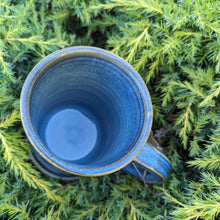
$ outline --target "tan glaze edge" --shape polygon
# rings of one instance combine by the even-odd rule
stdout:
[[[96,51],[84,50],[79,51],[75,50],[74,51],[70,51],[60,55],[56,57],[48,63],[39,71],[38,70],[37,76],[34,80],[32,87],[28,96],[28,102],[30,106],[30,102],[32,91],[36,83],[43,73],[49,69],[52,66],[58,62],[62,61],[69,58],[77,57],[82,56],[86,54],[86,56],[94,57],[98,58],[103,59],[114,64],[126,72],[126,69],[119,63],[111,61],[113,60],[106,59],[109,57]],[[105,173],[88,175],[74,172],[64,168],[54,162],[39,150],[32,141],[32,137],[28,137],[31,143],[33,147],[34,146],[36,151],[46,160],[59,169],[72,174],[83,176],[101,176],[115,172],[121,169],[127,165],[132,162],[132,160],[127,162],[128,163],[123,164],[123,167],[119,167],[115,169]],[[150,104],[151,115],[152,114],[151,118],[150,129],[152,126],[153,116],[153,112],[152,103],[150,99],[151,106]],[[149,93],[148,94],[150,98],[150,94],[146,85],[141,76],[140,77],[141,81],[142,81],[147,93]],[[141,151],[145,145],[144,143],[143,145],[137,153],[133,158],[135,158]],[[35,133],[36,137],[43,147],[44,146],[43,144],[38,137],[39,136]],[[62,160],[54,155],[53,156],[67,164],[70,164],[67,162]],[[28,111],[29,119],[31,118],[30,115],[30,110],[29,112],[30,107],[29,105],[28,107]],[[34,129],[31,121],[30,119],[32,129],[34,132]],[[150,131],[146,138],[147,141],[150,134]],[[122,58],[108,51],[110,53],[117,57]],[[127,63],[130,67],[134,69],[129,63]],[[146,110],[145,112],[146,116],[148,113]],[[142,102],[145,102],[144,98]],[[49,56],[52,54],[48,55]],[[136,70],[135,71],[138,73]]]
[[[139,165],[148,170],[149,170],[154,173],[158,176],[162,178],[164,182],[166,178],[159,172],[155,169],[147,165],[142,161],[137,159],[136,157],[133,161],[137,163]]]
[[[144,184],[146,183],[145,178],[145,174],[142,175],[136,166],[134,160],[132,163],[134,167],[138,173],[140,178],[143,180]],[[147,182],[153,184],[157,182],[157,180],[153,180],[155,181],[149,181]]]
[[[162,174],[155,169],[151,167],[150,167],[143,162],[143,161],[137,159],[139,158],[135,158],[134,161],[135,162],[140,165],[144,168],[145,168],[151,171],[163,179],[163,181],[166,179]],[[147,142],[148,146],[149,145],[161,156],[170,164],[171,164],[170,160],[162,153],[158,150],[156,150],[158,149],[151,144],[152,143]],[[167,168],[160,163],[166,170]],[[151,130],[151,135],[153,134]],[[155,140],[154,138],[155,142],[158,142]],[[150,138],[152,138],[151,136]]]
[[[79,176],[67,177],[61,177],[49,172],[50,171],[48,171],[37,161],[33,155],[32,151],[30,151],[29,154],[31,159],[33,163],[38,169],[40,171],[44,174],[51,177],[55,179],[58,179],[64,181],[71,181],[76,180],[80,178]]]
[[[149,145],[161,156],[171,165],[171,163],[169,159],[159,150],[158,151],[158,147],[160,147],[159,143],[153,138],[153,132],[151,131],[146,143]]]

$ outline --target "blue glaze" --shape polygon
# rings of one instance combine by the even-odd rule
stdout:
[[[39,138],[49,152],[64,162],[69,162],[70,158],[63,158],[62,155],[58,157],[56,153],[51,151],[45,139],[44,135],[41,131],[42,124],[47,116],[51,112],[55,112],[68,106],[78,106],[78,108],[84,109],[96,118],[99,127],[97,136],[101,136],[93,150],[85,157],[81,157],[81,152],[77,151],[73,151],[74,155],[71,164],[92,168],[102,167],[120,160],[124,157],[127,157],[127,153],[131,151],[140,136],[144,126],[145,111],[141,95],[138,88],[131,78],[123,71],[119,68],[111,63],[101,59],[92,57],[77,57],[66,59],[57,63],[47,70],[36,83],[33,89],[30,101],[30,115],[33,127],[39,136]]]
[[[148,106],[143,99],[139,88],[134,81],[134,79],[113,63],[100,58],[85,56],[73,57],[56,62],[53,66],[47,69],[34,84],[30,100],[30,113],[28,122],[32,124],[32,136],[30,142],[35,141],[34,145],[43,156],[48,155],[48,158],[53,160],[54,163],[76,173],[78,172],[86,175],[90,175],[114,171],[130,161],[142,146],[145,138],[146,138],[150,129],[152,117],[151,112],[151,105]],[[97,141],[96,147],[84,158],[80,158],[80,155],[75,155],[76,160],[63,159],[55,155],[49,148],[41,131],[42,123],[49,113],[70,105],[77,105],[91,113],[97,120],[99,125],[98,134],[101,138]],[[143,123],[147,119],[150,123]],[[147,134],[143,135],[144,131]]]
[[[83,112],[76,108],[66,108],[68,109],[63,109],[59,111],[54,114],[43,123],[42,132],[45,137],[45,142],[49,150],[58,157],[64,160],[74,160],[82,158],[89,154],[95,146],[97,139],[97,129],[94,120],[90,118]]]
[[[167,178],[169,173],[171,170],[171,165],[169,159],[163,154],[153,147],[148,144],[146,144],[142,150],[137,156],[134,161],[123,168],[124,171],[137,177],[143,179],[148,183],[163,183],[163,181]],[[143,163],[145,167],[149,167],[149,169],[144,168],[142,165]]]
[[[34,163],[40,170],[42,172],[47,175],[51,176],[51,177],[63,180],[75,180],[77,176],[74,175],[70,173],[64,171],[60,169],[55,166],[54,166],[46,160],[41,156],[40,155],[34,148],[32,152],[31,151],[31,156]]]
[[[21,119],[27,136],[35,150],[34,157],[47,169],[55,173],[59,176],[64,172],[78,175],[97,176],[102,175],[116,171],[124,167],[134,159],[143,147],[150,132],[152,121],[152,107],[150,97],[147,89],[143,81],[139,75],[129,64],[119,57],[107,51],[92,47],[73,47],[60,50],[48,56],[38,63],[29,75],[24,84],[21,95]],[[76,131],[72,133],[70,128],[69,131],[62,131],[61,140],[57,141],[60,136],[54,126],[57,124],[59,114],[65,109],[69,109],[72,113],[68,112],[67,116],[64,120],[69,127],[76,127],[78,123],[75,116],[71,116],[75,108],[75,105],[82,115],[77,118],[83,115],[88,119],[86,123],[80,126],[84,133],[80,134],[79,139],[84,137],[85,133],[88,135],[88,142],[85,139],[86,147],[79,151],[82,143],[76,147]],[[68,119],[74,119],[70,126]],[[91,131],[91,135],[89,138],[88,127]],[[64,137],[68,132],[71,137]],[[61,151],[66,147],[67,153]],[[56,171],[60,170],[60,174]]]

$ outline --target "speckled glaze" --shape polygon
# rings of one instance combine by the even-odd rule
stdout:
[[[123,168],[124,171],[137,177],[147,182],[148,183],[163,183],[166,178],[167,178],[169,173],[171,169],[171,165],[169,159],[163,154],[153,146],[150,144],[148,142],[137,156],[134,161]]]
[[[152,118],[152,107],[149,93],[144,83],[138,73],[125,61],[119,57],[107,51],[98,48],[90,47],[72,47],[60,50],[48,56],[36,65],[27,78],[22,90],[20,107],[21,117],[24,129],[29,140],[34,148],[32,155],[36,164],[39,166],[42,171],[54,177],[66,179],[75,178],[73,174],[81,176],[99,176],[114,172],[122,168],[127,172],[136,175],[129,164],[133,161],[152,172],[157,176],[161,174],[166,179],[169,169],[165,175],[163,169],[158,168],[158,157],[163,164],[165,156],[159,152],[153,153],[144,146],[151,130]],[[168,158],[164,163],[169,163]],[[146,154],[152,155],[149,158]]]

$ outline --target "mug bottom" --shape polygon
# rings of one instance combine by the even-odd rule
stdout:
[[[73,161],[81,159],[88,155],[95,147],[97,142],[98,136],[98,128],[95,118],[91,113],[84,109],[77,107],[71,107],[59,109],[50,113],[45,118],[40,129],[40,134],[43,138],[48,149],[52,153],[63,160],[68,161]]]

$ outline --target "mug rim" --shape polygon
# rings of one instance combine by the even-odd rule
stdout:
[[[142,78],[136,70],[126,61],[120,57],[106,50],[100,48],[88,46],[75,46],[58,50],[50,54],[37,63],[30,73],[28,75],[23,85],[21,93],[20,104],[20,108],[21,120],[26,134],[31,144],[35,149],[43,158],[54,166],[66,172],[83,176],[99,176],[112,173],[123,168],[133,160],[143,148],[150,134],[153,117],[153,110],[149,92]],[[32,92],[36,83],[43,73],[55,64],[69,58],[78,57],[80,56],[95,57],[109,62],[120,68],[124,73],[128,75],[137,86],[143,102],[144,110],[144,117],[142,129],[138,139],[130,151],[126,155],[110,164],[96,167],[85,167],[67,162],[58,157],[49,151],[39,138],[33,127],[30,112],[30,103]]]

